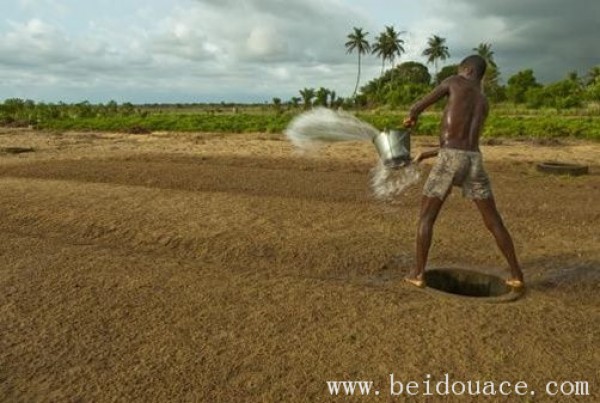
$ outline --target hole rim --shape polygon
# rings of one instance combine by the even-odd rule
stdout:
[[[552,161],[548,160],[537,164],[536,167],[539,172],[550,174],[563,175],[578,176],[585,175],[589,174],[589,166],[587,165],[558,161]]]
[[[498,276],[484,271],[459,267],[440,267],[436,268],[427,269],[424,274],[425,278],[425,287],[423,290],[435,296],[441,296],[452,299],[474,302],[491,303],[502,303],[514,301],[522,297],[525,293],[525,289],[517,289],[506,286],[506,292],[498,295],[482,296],[471,295],[455,293],[438,288],[432,287],[427,277],[441,273],[446,274],[459,272],[459,274],[470,276],[482,276],[491,278],[503,284],[505,280]]]

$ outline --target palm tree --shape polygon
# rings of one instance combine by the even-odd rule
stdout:
[[[299,92],[303,100],[304,108],[304,109],[308,109],[308,107],[312,105],[312,100],[315,96],[315,89],[313,88],[305,88],[299,91]]]
[[[380,33],[376,40],[371,52],[382,59],[382,66],[381,75],[383,75],[385,61],[390,60],[393,69],[395,58],[405,52],[404,46],[404,41],[398,37],[406,31],[396,32],[393,26],[386,26],[384,32]]]
[[[326,107],[330,92],[331,91],[323,87],[320,87],[315,93],[315,102],[314,102],[317,106],[321,106]]]
[[[487,69],[484,76],[484,88],[486,92],[492,92],[498,87],[498,83],[499,75],[498,67],[494,60],[494,51],[491,50],[491,44],[487,43],[480,43],[477,47],[472,49],[474,51],[485,60],[488,68]]]
[[[485,60],[488,65],[494,68],[498,68],[494,60],[494,53],[491,49],[491,44],[487,43],[480,43],[478,47],[471,49],[474,51]]]
[[[399,34],[400,35],[406,31],[396,32],[393,26],[386,26],[385,29],[386,29],[385,34],[387,38],[387,55],[392,65],[392,69],[394,66],[395,58],[401,56],[405,51],[404,46],[404,40],[399,38]]]
[[[401,56],[405,51],[404,46],[404,40],[400,39],[399,35],[404,33],[405,31],[400,32],[396,32],[393,26],[385,26],[385,32],[387,39],[387,47],[388,59],[390,60],[392,68],[390,78],[392,86],[394,82],[394,70],[395,58]]]
[[[423,51],[422,56],[428,56],[427,63],[433,63],[435,68],[436,76],[438,71],[438,66],[437,64],[438,60],[446,60],[450,56],[447,45],[445,45],[446,39],[438,36],[434,35],[428,39],[428,48]]]
[[[374,54],[382,60],[382,65],[381,70],[380,77],[383,76],[384,69],[385,65],[385,62],[388,58],[389,53],[387,44],[388,42],[386,33],[382,32],[375,38],[375,42],[372,47],[372,54]]]
[[[362,28],[354,27],[352,33],[347,36],[349,40],[345,44],[346,50],[347,48],[347,53],[352,53],[355,49],[358,54],[358,71],[356,85],[353,93],[353,97],[355,96],[358,89],[361,71],[361,55],[370,52],[370,45],[366,39],[368,32],[363,32]]]
[[[596,83],[600,83],[600,66],[596,66],[591,68],[587,75],[588,78],[587,85],[592,85]]]
[[[583,78],[579,77],[579,75],[577,71],[572,71],[567,74],[567,79],[577,84],[577,86],[582,87],[586,86],[585,85],[585,82]]]

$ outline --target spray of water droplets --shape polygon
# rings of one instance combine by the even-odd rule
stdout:
[[[302,150],[309,151],[315,150],[326,143],[345,141],[362,140],[370,140],[379,133],[377,129],[348,113],[341,111],[336,111],[320,107],[299,115],[293,119],[284,133],[293,144],[298,148]]]
[[[300,150],[304,152],[311,152],[317,150],[326,143],[357,140],[370,141],[380,133],[376,128],[343,111],[335,111],[325,108],[318,108],[301,114],[295,118],[284,132],[288,139]],[[409,164],[404,167],[393,168],[385,165],[380,161],[371,171],[371,186],[374,196],[378,199],[384,201],[391,201],[396,197],[400,195],[410,186],[418,182],[420,178],[420,171],[417,165]]]
[[[410,164],[404,167],[398,168],[392,168],[385,165],[380,161],[371,171],[371,187],[376,198],[383,201],[390,201],[401,194],[410,186],[417,183],[421,176],[419,167],[415,164]]]

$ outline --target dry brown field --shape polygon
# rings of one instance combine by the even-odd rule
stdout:
[[[372,144],[354,142],[331,145],[317,156],[299,155],[281,135],[254,134],[156,133],[149,135],[40,132],[3,128],[0,136],[0,402],[198,401],[203,402],[302,402],[347,401],[329,396],[327,380],[372,380],[381,394],[377,397],[357,397],[351,401],[406,401],[389,395],[389,374],[406,381],[448,375],[459,380],[526,381],[536,395],[508,401],[565,401],[543,394],[547,381],[588,381],[591,395],[580,401],[600,401],[600,143],[562,140],[560,144],[543,145],[525,141],[506,141],[482,147],[499,208],[513,237],[529,288],[518,301],[500,304],[429,293],[403,284],[401,279],[414,262],[414,240],[422,181],[392,203],[374,201],[368,188],[369,172],[377,157]],[[506,276],[505,263],[472,204],[453,191],[436,226],[429,267],[466,267]],[[545,159],[589,164],[591,174],[579,177],[555,176],[537,172],[534,166]],[[415,152],[434,142],[431,138],[414,138]],[[34,148],[33,152],[15,154],[1,150],[14,146]],[[432,164],[424,163],[424,175]]]

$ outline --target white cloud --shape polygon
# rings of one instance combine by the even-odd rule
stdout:
[[[481,42],[490,42],[504,77],[522,68],[532,68],[543,78],[556,79],[577,67],[581,72],[599,62],[596,50],[597,20],[600,4],[597,0],[577,0],[570,6],[562,0],[456,0],[422,0],[417,8],[409,0],[398,0],[393,3],[381,0],[123,0],[118,3],[65,0],[18,0],[18,7],[0,6],[0,46],[0,89],[4,96],[37,97],[54,100],[89,99],[93,101],[105,101],[112,98],[137,102],[270,99],[275,96],[285,99],[295,95],[300,88],[325,86],[344,96],[352,93],[356,76],[356,54],[347,55],[343,45],[353,26],[365,28],[371,41],[387,23],[407,32],[404,36],[406,53],[398,61],[414,60],[423,62],[422,52],[430,35],[436,34],[446,37],[453,58],[447,63],[457,62]],[[380,62],[372,56],[363,57],[362,84],[379,74]]]
[[[259,60],[268,60],[269,57],[285,56],[287,49],[286,43],[283,38],[278,37],[276,30],[270,27],[260,26],[256,26],[251,29],[246,42],[246,46],[247,52],[250,57],[255,57]]]
[[[274,96],[285,98],[295,95],[300,88],[326,86],[342,94],[351,91],[354,82],[355,56],[345,54],[343,44],[353,25],[364,26],[366,18],[339,0],[316,0],[288,1],[278,0],[214,1],[178,0],[169,12],[159,18],[146,6],[138,12],[137,24],[123,25],[100,18],[91,19],[83,32],[70,31],[53,21],[38,17],[11,24],[5,32],[0,31],[0,72],[16,71],[12,79],[21,92],[25,81],[35,76],[30,91],[21,96],[28,97],[44,91],[60,93],[60,88],[81,88],[84,95],[90,98],[94,87],[103,87],[101,93],[108,88],[113,88],[117,99],[124,88],[140,88],[139,94],[133,101],[142,102],[148,88],[154,93],[164,91],[164,97],[176,101],[177,97],[214,100],[215,94],[239,94],[239,99],[270,99]],[[51,8],[54,0],[23,0],[22,5],[32,9],[36,6]],[[369,67],[366,59],[364,69],[368,75]]]
[[[56,0],[18,0],[18,3],[21,8],[31,10],[47,9],[51,11],[56,12],[63,14],[67,12],[68,8],[60,2]]]
[[[12,22],[9,24],[13,30],[0,37],[0,62],[16,65],[30,65],[63,63],[69,61],[72,57],[68,49],[71,45],[69,40],[65,34],[55,27],[45,23],[38,19],[32,19],[24,23]]]
[[[291,74],[289,68],[281,66],[277,67],[272,67],[268,69],[269,74],[274,78],[281,81],[289,80],[291,78]]]

